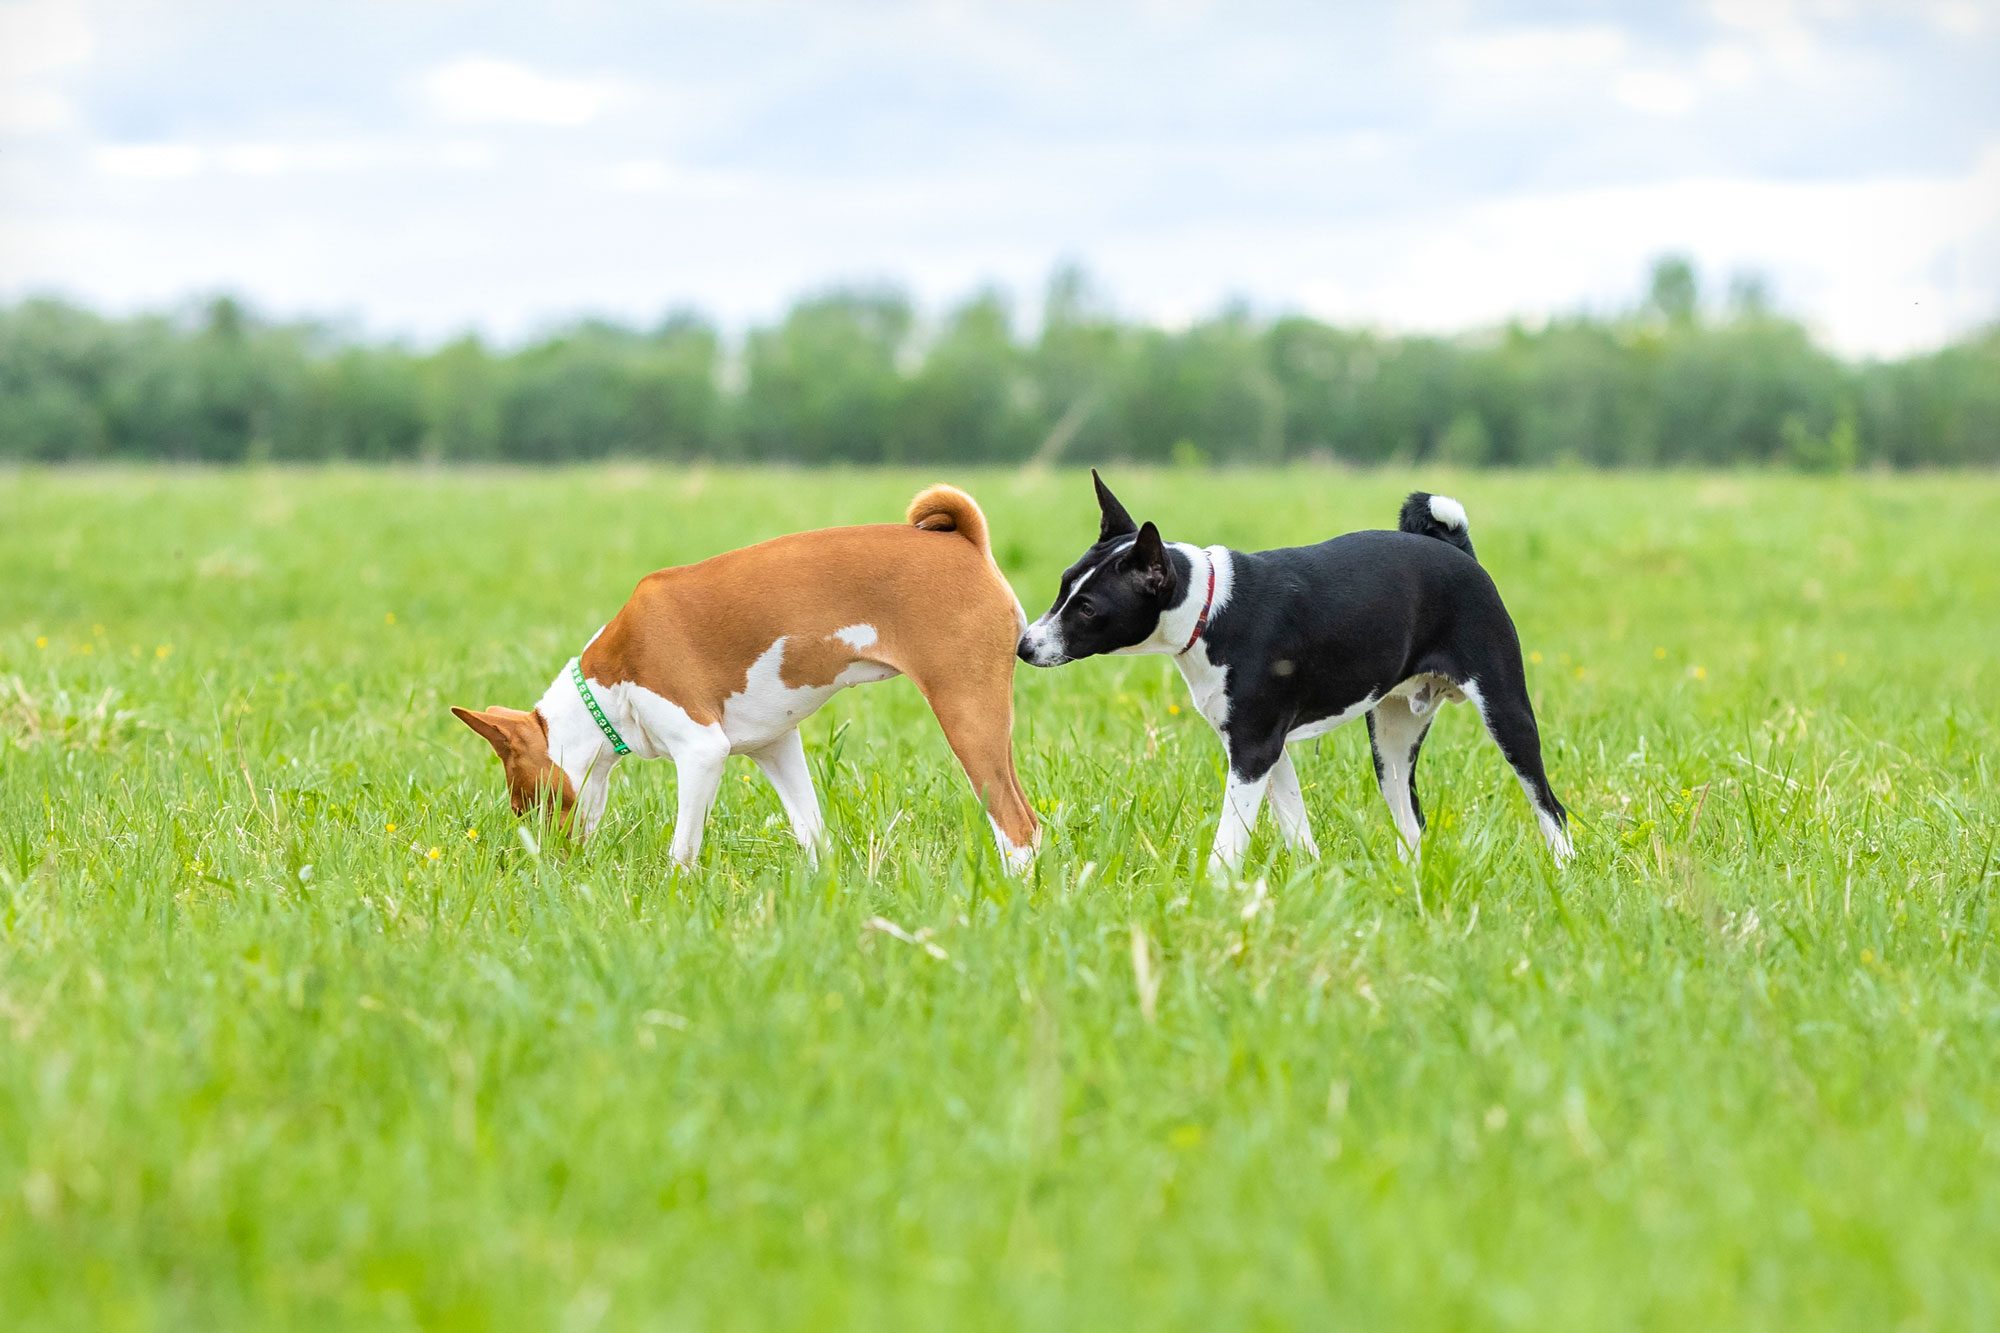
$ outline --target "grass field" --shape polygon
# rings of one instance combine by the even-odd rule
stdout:
[[[808,871],[755,770],[732,767],[697,874],[670,871],[671,767],[627,766],[600,838],[578,851],[519,839],[491,754],[446,705],[528,704],[646,570],[803,526],[894,519],[924,476],[602,470],[537,473],[329,472],[0,474],[0,1316],[9,1327],[775,1327],[1990,1328],[2000,1324],[2000,950],[1994,752],[2000,744],[2000,478],[1121,473],[1113,482],[1170,536],[1258,547],[1388,523],[1413,484],[1457,494],[1521,629],[1555,786],[1578,817],[1579,862],[1556,875],[1518,788],[1466,708],[1446,710],[1418,773],[1432,828],[1419,872],[1400,864],[1358,726],[1301,749],[1299,767],[1325,856],[1295,863],[1261,831],[1247,887],[1215,887],[1200,873],[1221,796],[1221,751],[1161,659],[1109,659],[1020,676],[1019,762],[1048,843],[1030,880],[1004,877],[980,812],[920,700],[904,681],[847,692],[806,727],[836,854]],[[1031,614],[1095,528],[1086,479],[969,474]]]

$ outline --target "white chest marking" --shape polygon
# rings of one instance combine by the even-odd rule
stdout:
[[[834,636],[858,651],[874,645],[878,639],[877,631],[871,624],[857,623],[835,631]]]
[[[1205,642],[1199,642],[1191,649],[1174,660],[1188,687],[1191,700],[1197,710],[1219,734],[1223,731],[1229,718],[1230,704],[1227,688],[1229,669],[1210,660]]]

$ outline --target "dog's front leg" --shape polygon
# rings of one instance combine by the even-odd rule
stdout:
[[[789,819],[793,834],[815,864],[825,844],[825,829],[799,731],[795,729],[751,756],[776,792]]]
[[[1291,756],[1288,751],[1282,753],[1270,776],[1269,796],[1282,838],[1288,847],[1310,858],[1317,858],[1320,854],[1310,826],[1310,821]]]
[[[1242,777],[1232,768],[1227,777],[1224,806],[1208,867],[1210,874],[1221,877],[1234,877],[1239,870],[1250,841],[1270,779],[1269,771],[1252,780]]]
[[[686,744],[673,753],[677,771],[678,807],[672,843],[672,858],[681,868],[692,868],[700,851],[706,819],[720,786],[729,751],[727,741],[703,736]]]
[[[1263,727],[1230,730],[1224,739],[1229,763],[1223,810],[1209,864],[1210,874],[1223,877],[1234,877],[1240,868],[1274,771],[1285,755],[1283,729],[1266,734]]]

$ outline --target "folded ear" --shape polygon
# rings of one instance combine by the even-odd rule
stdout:
[[[1091,475],[1101,514],[1099,542],[1130,534],[1136,530],[1136,526],[1125,508],[1100,478],[1094,468]]]
[[[453,705],[450,712],[489,742],[493,749],[505,760],[510,751],[511,743],[508,729],[504,722],[481,712],[477,712]]]
[[[1147,521],[1139,530],[1135,543],[1125,557],[1125,565],[1139,576],[1143,588],[1150,594],[1156,596],[1164,595],[1172,585],[1173,573],[1166,547],[1154,523]]]

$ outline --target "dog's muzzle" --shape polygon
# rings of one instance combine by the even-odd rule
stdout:
[[[1039,667],[1051,667],[1059,665],[1068,660],[1059,644],[1050,644],[1047,629],[1039,621],[1029,627],[1017,643],[1017,656],[1026,663]]]

